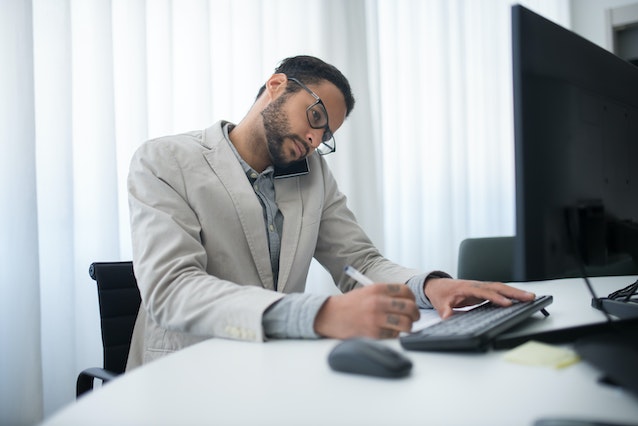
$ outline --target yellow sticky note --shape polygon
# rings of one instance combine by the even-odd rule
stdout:
[[[544,366],[556,368],[563,368],[578,362],[580,359],[576,353],[569,349],[558,347],[543,343],[534,341],[529,341],[505,353],[504,358],[507,361],[527,365],[531,365]]]

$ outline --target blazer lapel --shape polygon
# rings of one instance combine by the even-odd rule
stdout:
[[[298,176],[275,180],[275,188],[277,204],[284,218],[283,225],[283,230],[281,238],[280,265],[278,283],[278,290],[283,291],[288,281],[298,245],[301,229],[303,208]]]
[[[221,129],[221,125],[218,123],[206,130],[204,144],[211,148],[204,155],[212,169],[226,189],[233,203],[235,210],[243,229],[245,237],[262,283],[265,288],[274,289],[274,281],[271,268],[267,238],[265,231],[262,207],[242,168],[225,138]]]

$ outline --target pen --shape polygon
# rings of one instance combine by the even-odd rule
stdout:
[[[344,272],[359,283],[363,285],[368,285],[373,284],[373,281],[369,278],[364,275],[356,269],[353,267],[349,265],[348,265],[344,268]]]

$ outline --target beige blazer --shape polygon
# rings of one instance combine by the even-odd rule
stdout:
[[[323,158],[315,153],[309,157],[309,174],[275,180],[276,201],[284,217],[278,286],[275,292],[261,204],[223,133],[223,122],[219,122],[207,129],[148,141],[137,150],[131,162],[128,182],[134,268],[142,299],[128,362],[128,369],[210,337],[263,341],[262,314],[273,303],[288,293],[304,291],[310,263],[313,256],[328,270],[342,291],[351,290],[356,284],[343,274],[344,265],[352,264],[377,281],[405,282],[418,271],[403,268],[383,258],[357,223]]]

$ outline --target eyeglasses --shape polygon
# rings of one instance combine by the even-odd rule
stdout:
[[[326,155],[335,152],[336,148],[336,143],[333,134],[328,125],[328,115],[324,104],[320,98],[310,89],[300,81],[298,79],[289,77],[288,79],[300,85],[303,89],[314,97],[316,101],[306,109],[306,114],[310,127],[316,129],[323,129],[324,131],[321,144],[315,150],[321,155]]]

